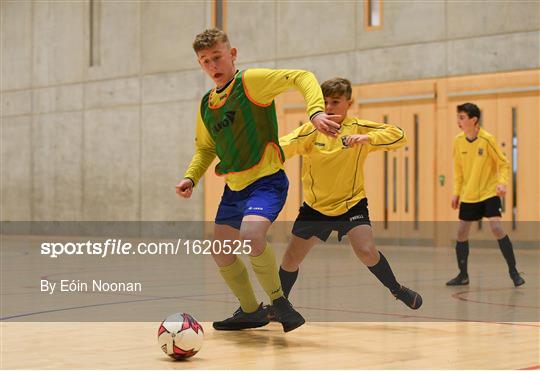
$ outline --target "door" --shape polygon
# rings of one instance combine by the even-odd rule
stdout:
[[[388,243],[432,244],[434,236],[433,223],[434,218],[435,152],[435,107],[432,101],[420,102],[404,102],[360,105],[359,117],[377,122],[393,124],[403,129],[407,136],[407,145],[393,151],[376,152],[369,155],[365,166],[366,182],[366,190],[369,202],[371,219],[377,222],[377,235],[386,239]]]

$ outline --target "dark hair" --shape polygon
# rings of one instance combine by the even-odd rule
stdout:
[[[345,95],[346,99],[350,100],[352,95],[352,89],[350,81],[344,78],[337,77],[326,81],[321,84],[321,88],[324,97],[332,97],[338,95],[340,96]]]
[[[210,48],[217,44],[218,42],[229,43],[227,35],[224,31],[216,28],[211,28],[213,29],[208,29],[197,35],[196,35],[195,39],[193,43],[193,48],[196,53],[202,50]]]
[[[477,117],[477,122],[479,122],[481,117],[481,112],[478,106],[472,103],[465,103],[457,106],[457,111],[458,113],[463,112],[467,114],[469,118]]]

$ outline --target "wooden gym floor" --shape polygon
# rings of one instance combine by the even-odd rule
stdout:
[[[212,272],[201,295],[201,286],[193,293],[182,283],[189,271],[175,273],[169,269],[151,273],[158,282],[178,281],[161,287],[162,292],[183,291],[188,294],[175,299],[143,301],[148,297],[157,298],[159,291],[141,295],[141,301],[127,302],[125,296],[109,294],[98,297],[102,306],[69,305],[52,300],[44,311],[25,311],[9,304],[16,295],[23,296],[36,289],[38,283],[32,273],[37,267],[17,265],[23,260],[12,251],[32,250],[32,239],[9,236],[2,239],[2,272],[29,269],[17,288],[2,285],[1,368],[6,369],[252,369],[540,369],[540,342],[538,269],[540,252],[536,249],[516,249],[518,267],[527,283],[515,289],[506,273],[506,267],[498,248],[475,248],[472,241],[469,265],[471,284],[467,287],[449,288],[443,284],[457,273],[452,248],[408,247],[381,247],[400,282],[420,292],[425,300],[421,309],[415,312],[394,300],[345,245],[322,245],[316,246],[301,268],[300,275],[291,298],[296,307],[308,320],[307,324],[288,334],[283,333],[279,324],[272,323],[264,328],[239,332],[216,332],[206,320],[230,315],[236,307],[235,301],[214,271],[210,257],[203,257],[209,262],[203,269]],[[205,341],[199,354],[187,361],[177,362],[168,358],[157,345],[156,334],[159,323],[166,315],[183,310],[202,320],[205,331]],[[107,310],[119,313],[142,311],[146,320],[139,322],[111,321]],[[107,322],[77,322],[73,318],[93,318],[101,313]],[[73,267],[66,266],[61,277],[75,277]],[[284,246],[276,246],[276,254],[280,260]],[[38,307],[42,304],[23,301],[22,305]],[[264,299],[263,293],[257,289],[258,298]],[[79,275],[86,268],[78,268]]]

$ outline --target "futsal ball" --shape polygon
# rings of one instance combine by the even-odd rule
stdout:
[[[191,315],[184,313],[177,313],[167,317],[160,325],[158,331],[158,341],[161,348],[165,353],[176,360],[185,359],[193,356],[201,349],[204,336],[204,332],[202,327]]]

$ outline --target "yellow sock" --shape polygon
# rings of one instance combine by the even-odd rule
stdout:
[[[275,257],[273,250],[268,244],[261,255],[254,257],[250,255],[250,260],[258,280],[261,285],[271,300],[274,300],[284,295],[283,294]]]
[[[242,310],[247,313],[255,312],[258,308],[259,304],[258,304],[249,279],[248,273],[244,264],[241,259],[238,258],[229,266],[219,268],[220,273],[231,290],[239,300]]]

